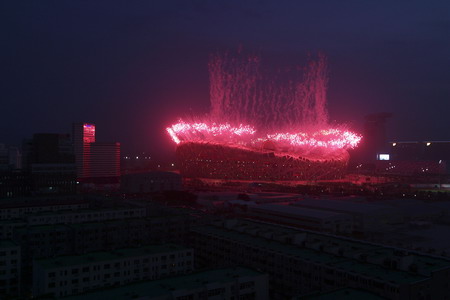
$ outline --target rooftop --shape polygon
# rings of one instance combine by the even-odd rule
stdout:
[[[436,214],[440,213],[442,209],[440,207],[433,205],[436,203],[427,203],[423,201],[415,199],[391,199],[387,200],[380,201],[380,205],[383,205],[389,208],[389,210],[394,211],[400,214],[404,214],[414,216],[421,216],[427,214]],[[444,201],[440,203],[445,203]]]
[[[60,230],[65,230],[69,227],[68,226],[63,224],[56,224],[52,225],[37,225],[29,226],[18,228],[14,231],[19,235],[22,234],[26,234],[34,232],[48,231],[52,232]]]
[[[88,205],[88,202],[78,197],[72,196],[73,197],[50,198],[28,197],[30,198],[16,198],[12,200],[10,199],[0,199],[0,209],[7,209],[33,207],[42,207],[57,206],[80,205]]]
[[[182,276],[175,277],[159,280],[136,283],[120,287],[101,290],[76,296],[69,297],[64,299],[71,300],[87,300],[110,299],[122,300],[135,299],[147,296],[148,298],[161,297],[165,295],[171,295],[175,291],[188,291],[200,288],[208,284],[220,282],[219,283],[235,282],[238,277],[250,277],[261,276],[264,274],[247,268],[237,267],[200,272]]]
[[[134,173],[124,174],[121,176],[126,177],[130,177],[130,178],[134,177],[153,178],[157,179],[162,177],[169,178],[177,179],[181,178],[181,175],[177,173],[173,172],[161,171],[148,171],[144,172]]]
[[[284,244],[280,242],[246,234],[211,226],[204,226],[193,229],[196,231],[206,234],[215,235],[225,239],[236,240],[249,245],[260,248],[262,247],[267,249],[272,252],[278,252],[293,256],[297,256],[305,260],[323,264],[328,263],[335,263],[343,260],[344,259],[333,255],[296,246],[288,244]]]
[[[264,205],[249,206],[250,210],[261,211],[267,211],[280,213],[296,217],[302,217],[320,219],[324,219],[340,217],[342,218],[349,217],[342,213],[335,212],[309,208],[288,205],[272,204],[262,204]]]
[[[377,300],[386,299],[379,296],[373,294],[369,292],[361,290],[349,288],[345,288],[336,291],[318,294],[303,298],[305,299],[314,300],[337,300],[341,299],[350,300],[358,300],[362,299],[367,300]]]
[[[370,255],[372,257],[380,256],[378,257],[389,257],[389,258],[405,256],[413,256],[413,262],[418,268],[418,270],[423,271],[425,270],[431,272],[439,270],[445,268],[450,268],[450,260],[443,259],[435,257],[417,254],[415,253],[410,253],[406,251],[402,253],[395,252],[394,249],[388,248],[380,248],[371,252]]]
[[[119,249],[107,252],[94,252],[83,255],[69,256],[62,256],[54,258],[36,260],[35,263],[40,265],[42,268],[47,269],[62,268],[72,266],[79,266],[87,264],[91,264],[97,262],[104,262],[118,260],[122,260],[126,257],[132,257],[147,256],[153,254],[168,253],[183,250],[188,250],[188,248],[173,244],[165,244],[163,245],[152,245],[140,247]]]
[[[387,281],[396,284],[412,283],[429,279],[428,277],[423,276],[401,271],[385,268],[378,265],[368,263],[364,263],[352,260],[348,260],[333,264],[333,266],[340,269],[350,273],[354,273],[359,274],[363,276],[382,281]]]
[[[132,210],[142,210],[146,209],[143,207],[130,206],[126,207],[122,207],[94,208],[84,209],[70,210],[48,211],[41,212],[37,212],[26,216],[30,218],[38,216],[61,215],[81,214],[92,213],[100,213],[105,214],[109,212],[125,211]]]
[[[328,210],[341,212],[356,213],[365,214],[377,212],[387,212],[388,210],[385,206],[363,203],[356,203],[347,201],[339,200],[315,199],[307,199],[296,202],[294,205],[297,206]]]
[[[206,226],[196,227],[194,231],[240,242],[247,245],[266,249],[272,252],[277,252],[319,264],[331,266],[342,269],[347,272],[354,273],[382,281],[388,281],[397,284],[426,280],[432,272],[450,267],[450,260],[442,258],[412,253],[406,250],[387,247],[325,235],[290,229],[280,228],[272,225],[255,223],[248,221],[236,222],[230,229],[214,226]],[[383,260],[388,259],[402,259],[407,256],[406,262],[417,265],[417,272],[409,271],[407,264],[403,265],[401,270],[398,263],[396,268],[383,266]],[[295,234],[306,234],[305,238],[306,244],[302,246],[283,242],[283,236],[295,239]],[[356,258],[360,254],[364,254],[368,261],[361,261]],[[315,248],[315,244],[324,246],[320,248]]]
[[[438,207],[440,209],[450,210],[450,201],[443,201],[439,202],[435,202],[431,204],[434,207]]]

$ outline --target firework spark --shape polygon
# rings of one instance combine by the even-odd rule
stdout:
[[[278,75],[275,79],[264,77],[261,72],[260,59],[253,56],[245,57],[241,56],[231,57],[227,55],[213,55],[209,64],[210,76],[210,93],[211,109],[208,115],[190,122],[181,120],[166,129],[172,139],[177,145],[177,153],[181,160],[181,169],[187,176],[215,178],[246,178],[251,180],[269,178],[284,180],[292,180],[316,178],[337,178],[342,175],[349,158],[347,150],[357,146],[362,137],[348,130],[343,126],[331,127],[328,122],[328,113],[326,107],[327,70],[324,56],[320,55],[317,61],[311,60],[301,77],[296,75],[300,69],[296,67],[294,77]],[[287,82],[282,81],[287,78]]]

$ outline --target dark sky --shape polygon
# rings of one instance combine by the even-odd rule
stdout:
[[[164,130],[170,123],[187,114],[200,114],[209,111],[209,99],[207,63],[210,53],[242,47],[261,54],[262,58],[276,63],[296,65],[304,63],[309,53],[324,52],[328,57],[330,73],[329,92],[329,109],[332,120],[348,123],[358,131],[365,114],[386,111],[395,114],[388,124],[389,138],[403,140],[450,140],[450,1],[243,1],[218,0],[212,1],[118,1],[114,0],[42,1],[11,1],[0,3],[1,21],[1,95],[0,142],[19,144],[22,139],[36,132],[69,132],[72,121],[96,122],[98,138],[103,141],[121,141],[124,152],[147,151],[157,154],[172,152],[174,148]]]

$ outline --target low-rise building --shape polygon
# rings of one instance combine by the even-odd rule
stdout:
[[[153,171],[153,172],[136,173],[132,174],[126,174],[122,175],[121,180],[121,190],[123,193],[132,194],[150,193],[157,192],[168,191],[181,190],[182,186],[182,182],[181,175],[176,173],[170,172]]]
[[[20,170],[0,170],[0,199],[7,199],[19,197],[23,197],[29,195],[31,191],[31,181],[28,175]]]
[[[94,222],[98,222],[112,220],[133,218],[146,217],[146,209],[142,207],[124,207],[122,208],[89,209],[85,210],[65,211],[55,213],[51,212],[37,213],[26,217],[27,223],[30,225],[68,224],[73,223]]]
[[[313,230],[325,232],[345,234],[350,234],[353,229],[353,221],[351,215],[336,212],[319,210],[294,206],[278,204],[264,204],[260,205],[248,205],[248,214],[250,217],[265,221]]]
[[[58,297],[78,294],[105,287],[118,286],[142,280],[153,280],[165,277],[189,273],[193,271],[193,250],[188,248],[171,244],[148,246],[121,249],[107,252],[95,252],[77,256],[64,256],[55,258],[36,260],[33,266],[33,295],[36,296],[49,294]]]
[[[309,296],[303,297],[301,299],[309,300],[334,300],[339,299],[354,300],[358,300],[362,299],[367,300],[382,300],[386,298],[375,295],[366,291],[355,289],[348,288],[345,288],[334,291],[314,294]],[[300,299],[296,297],[292,300]]]
[[[392,210],[385,206],[365,203],[334,199],[305,199],[292,204],[299,207],[345,214],[350,215],[353,220],[353,233],[363,235],[373,232],[377,232],[390,228],[394,225],[402,221],[402,216],[394,213]]]
[[[73,197],[64,198],[26,198],[10,200],[1,200],[0,205],[0,220],[8,220],[22,218],[28,215],[35,214],[35,213],[52,212],[72,210],[73,211],[81,209],[86,209],[89,207],[89,203],[81,199]]]
[[[197,227],[193,229],[193,245],[197,255],[196,260],[200,266],[232,266],[241,265],[268,273],[270,277],[271,292],[282,298],[301,296],[317,291],[331,291],[339,288],[348,287],[364,290],[389,299],[450,299],[450,288],[447,283],[450,276],[450,260],[406,251],[401,249],[372,244],[341,237],[245,220],[229,220],[218,224]]]
[[[268,275],[245,268],[237,267],[205,271],[182,276],[173,277],[154,281],[147,281],[99,291],[95,291],[81,295],[67,298],[67,300],[90,300],[105,299],[128,300],[137,299],[170,300],[175,299],[179,300],[184,299],[253,299],[264,300],[269,299],[268,294]]]
[[[0,296],[13,297],[18,296],[20,291],[21,260],[20,247],[14,243],[8,240],[0,240]]]
[[[16,225],[23,224],[19,227],[7,226],[14,230],[13,241],[21,246],[22,258],[22,273],[31,281],[32,260],[36,259],[49,258],[64,255],[80,255],[96,251],[108,251],[114,249],[150,244],[173,243],[185,243],[189,235],[189,230],[196,221],[189,214],[160,213],[160,215],[151,217],[120,219],[101,222],[90,222],[66,224],[39,225],[27,226],[23,223],[13,223]]]
[[[13,232],[17,229],[26,226],[26,222],[21,220],[3,220],[1,221],[0,222],[0,240],[3,239],[12,239],[13,237]]]

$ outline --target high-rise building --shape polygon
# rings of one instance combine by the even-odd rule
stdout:
[[[25,172],[29,178],[31,185],[31,192],[34,194],[72,194],[76,192],[76,170],[72,145],[69,134],[43,133],[38,133],[33,135],[32,139],[25,140],[23,144],[23,167]]]
[[[364,157],[365,161],[375,161],[379,153],[384,153],[386,146],[386,123],[389,118],[393,116],[391,113],[382,112],[365,116],[365,120],[364,139],[362,145],[362,150],[364,153]]]
[[[90,177],[90,171],[91,149],[90,144],[95,142],[95,125],[87,123],[74,123],[72,129],[72,137],[75,157],[77,170],[77,178],[79,179],[86,178]]]
[[[82,185],[82,189],[115,189],[119,188],[120,176],[120,143],[114,142],[97,142],[95,136],[95,125],[87,123],[73,123],[73,146],[75,155],[77,170],[77,179]]]
[[[49,164],[70,163],[74,163],[73,150],[69,134],[43,133],[37,133],[33,135],[32,139],[25,140],[23,144],[24,160],[24,169],[30,169],[33,164]]]
[[[120,143],[115,142],[111,143],[96,142],[90,144],[90,172],[89,177],[93,178],[97,178],[102,177],[102,178],[111,177],[120,178]]]
[[[0,170],[10,170],[21,169],[21,153],[17,147],[3,144],[0,144]]]

